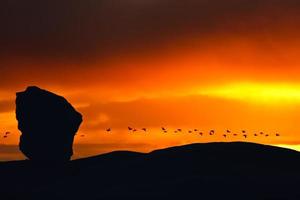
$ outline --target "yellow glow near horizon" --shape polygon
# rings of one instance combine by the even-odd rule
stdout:
[[[300,145],[273,145],[279,147],[286,148],[298,151],[300,152]]]
[[[226,86],[216,87],[212,88],[203,90],[198,93],[205,95],[220,97],[224,98],[241,100],[246,101],[261,103],[277,103],[281,102],[290,103],[300,102],[300,85],[282,84],[271,84],[249,83],[233,83],[235,84],[224,85]]]

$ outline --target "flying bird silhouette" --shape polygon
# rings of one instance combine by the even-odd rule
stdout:
[[[195,132],[199,131],[197,130],[199,129],[194,129]]]
[[[131,131],[134,129],[132,127],[128,127],[128,130]]]
[[[246,131],[244,130],[242,130],[242,133],[246,133]]]
[[[237,136],[237,134],[232,134],[235,136]]]
[[[276,136],[279,137],[281,135],[277,133],[276,132]]]
[[[246,134],[242,135],[246,138],[247,138],[247,135]]]
[[[214,130],[210,130],[209,135],[212,135],[216,132]]]
[[[227,133],[231,133],[231,131],[230,130],[226,130]]]
[[[265,133],[261,132],[259,133],[262,135]]]
[[[254,134],[254,136],[259,136],[256,134]]]
[[[142,128],[142,129],[145,133],[147,130],[146,128]]]
[[[225,138],[228,136],[225,134],[222,136]]]
[[[6,133],[5,131],[5,135],[9,135],[10,133],[8,130]]]
[[[268,137],[270,135],[267,134],[264,136]]]
[[[105,130],[108,132],[111,132],[111,128],[109,128]]]
[[[199,135],[203,136],[203,132],[199,132]]]
[[[178,132],[182,132],[182,129],[177,129]]]
[[[188,133],[192,133],[191,129],[190,131],[189,129]]]
[[[134,128],[132,131],[135,132],[138,130]]]

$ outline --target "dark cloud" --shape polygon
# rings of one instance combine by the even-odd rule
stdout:
[[[147,0],[143,1],[133,0],[49,0],[42,1],[34,0],[24,1],[20,0],[2,0],[0,4],[0,22],[1,26],[0,39],[0,56],[22,55],[43,58],[43,57],[76,59],[98,55],[114,54],[119,51],[125,53],[130,49],[151,48],[164,42],[185,36],[197,36],[203,38],[219,35],[235,34],[242,35],[269,33],[277,35],[284,30],[283,26],[287,25],[296,29],[299,22],[299,16],[300,4],[298,0],[230,0],[226,1],[220,0],[166,0],[162,1],[154,0]]]
[[[205,55],[212,55],[212,63],[221,63],[219,68],[211,70],[204,61],[199,68],[203,69],[203,73],[196,71],[191,73],[198,74],[197,80],[203,80],[213,75],[220,81],[227,72],[238,72],[231,63],[236,62],[243,69],[248,68],[246,72],[242,70],[240,74],[263,74],[262,81],[271,76],[277,65],[282,69],[283,62],[286,69],[281,71],[271,79],[298,80],[297,69],[299,40],[300,4],[299,0],[229,0],[225,1],[221,0],[142,0],[47,0],[43,1],[33,0],[24,1],[20,0],[2,0],[0,4],[0,90],[9,90],[13,92],[20,90],[29,85],[38,85],[45,88],[54,87],[74,88],[80,86],[86,88],[92,85],[102,85],[108,88],[125,87],[129,85],[140,85],[148,78],[140,75],[153,73],[160,74],[163,67],[159,56],[168,57],[168,50],[175,48],[179,49],[179,53],[198,52],[197,59],[206,61]],[[239,40],[241,36],[247,39],[241,40],[241,44],[230,48],[233,38]],[[197,38],[197,42],[190,42],[185,46],[177,41]],[[176,83],[186,83],[190,78],[190,73]],[[178,56],[172,54],[172,62],[177,63]],[[252,71],[259,61],[261,66],[255,67],[262,71]],[[140,54],[144,55],[144,50],[149,51],[145,59]],[[172,63],[168,63],[168,67],[176,70]],[[205,68],[209,68],[212,73],[207,75]],[[184,68],[184,62],[177,68]],[[225,69],[226,63],[232,69]],[[152,82],[158,81],[153,77]],[[127,77],[136,77],[131,80]],[[253,56],[248,57],[240,54]],[[163,79],[168,80],[167,76]]]

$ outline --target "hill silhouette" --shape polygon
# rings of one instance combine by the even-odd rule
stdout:
[[[146,153],[119,151],[88,158],[74,160],[63,166],[38,164],[27,161],[0,162],[0,174],[1,180],[0,185],[1,199],[187,199],[296,199],[300,199],[300,153],[293,150],[251,143],[234,142],[232,143],[218,143],[194,144],[169,148]]]

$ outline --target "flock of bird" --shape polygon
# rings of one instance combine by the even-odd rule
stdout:
[[[239,133],[234,133],[230,130],[227,129],[225,132],[226,133],[222,133],[222,137],[226,138],[230,135],[234,137],[241,136],[245,138],[245,140],[248,136],[253,135],[254,137],[263,136],[268,137],[273,135],[262,132],[251,134],[249,133],[245,130],[243,130]],[[179,129],[171,130],[166,129],[168,128],[162,127],[161,128],[162,133],[169,133],[167,132],[179,133],[184,132],[183,129],[177,128]],[[142,128],[138,130],[137,128],[128,127],[128,131],[134,133],[139,131],[139,130],[145,133],[149,132],[147,128]],[[198,129],[193,129],[191,130],[187,130],[187,133],[191,133],[189,134],[195,133],[200,134],[198,135],[203,136],[206,134]],[[206,133],[210,136],[217,134],[215,130],[211,130]],[[6,131],[3,135],[2,137],[5,139],[6,138],[12,133],[8,131]],[[107,133],[111,133],[112,132],[112,128],[107,128],[106,131]],[[275,133],[274,136],[279,137],[280,135],[279,133]],[[82,134],[81,137],[83,137],[86,135]]]
[[[226,138],[231,135],[231,136],[235,137],[240,136],[244,137],[245,139],[249,136],[251,135],[255,137],[262,136],[266,137],[273,136],[279,137],[281,135],[278,133],[273,134],[269,134],[262,132],[256,133],[252,133],[252,134],[245,130],[241,130],[240,133],[234,132],[230,130],[227,129],[223,134],[222,132],[222,137]],[[179,128],[174,130],[170,130],[164,127],[161,127],[162,134],[163,133],[177,133],[184,132],[184,130]],[[137,132],[140,130],[141,131],[146,133],[149,132],[147,128],[143,128],[139,129],[131,127],[128,127],[128,131],[132,133]],[[195,133],[200,134],[198,135],[203,136],[206,134],[198,129],[190,129],[192,130],[187,130],[187,133],[191,133],[189,134]],[[215,130],[211,130],[206,133],[210,136],[217,134]],[[107,128],[106,131],[107,133],[111,133],[112,132],[112,128]],[[81,137],[84,137],[84,135],[81,135]]]

